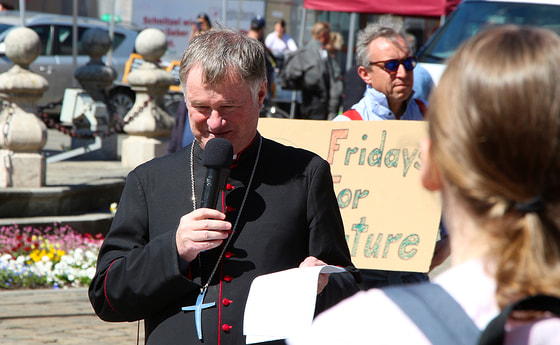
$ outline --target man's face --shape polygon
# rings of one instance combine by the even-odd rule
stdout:
[[[266,92],[266,83],[261,84],[255,98],[247,84],[238,80],[228,81],[213,87],[202,82],[202,69],[196,66],[189,73],[186,86],[188,115],[192,132],[198,143],[204,148],[207,142],[213,138],[218,137],[227,139],[233,144],[234,153],[238,153],[249,145],[256,134],[259,112],[262,106]]]
[[[360,67],[359,73],[364,81],[378,91],[386,95],[389,103],[406,101],[412,92],[413,80],[413,70],[407,71],[402,64],[398,66],[397,72],[389,72],[383,68],[384,63],[373,64],[366,68]],[[396,44],[392,41],[382,36],[371,41],[368,48],[369,52],[370,62],[383,61],[393,59],[403,59],[410,56],[410,52],[407,44],[405,40],[401,38],[398,39],[399,44]]]

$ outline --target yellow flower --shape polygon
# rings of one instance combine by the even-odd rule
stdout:
[[[38,262],[41,261],[42,257],[47,254],[46,253],[46,252],[43,248],[42,250],[35,249],[34,251],[30,253],[30,257],[34,262]]]
[[[118,203],[116,202],[114,202],[110,204],[110,211],[114,217],[115,213],[116,215],[116,209],[117,211]]]

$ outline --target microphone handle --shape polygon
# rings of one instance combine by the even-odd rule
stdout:
[[[217,209],[217,205],[219,196],[219,192],[224,189],[229,175],[229,169],[224,169],[208,168],[206,179],[204,185],[202,198],[200,207],[204,208],[208,208]]]

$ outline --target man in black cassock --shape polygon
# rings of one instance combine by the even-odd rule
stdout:
[[[351,273],[332,274],[325,289],[318,296],[318,311],[357,291],[354,279],[356,272],[351,262],[328,163],[312,152],[285,146],[264,138],[257,131],[257,122],[266,92],[265,52],[261,44],[238,32],[219,30],[198,36],[190,43],[181,60],[180,75],[188,109],[188,116],[195,139],[192,144],[173,154],[155,159],[134,169],[129,175],[113,223],[100,251],[97,266],[97,272],[89,288],[90,301],[99,317],[107,321],[133,321],[145,319],[146,344],[245,344],[243,333],[243,314],[250,285],[257,276],[291,268],[329,264],[346,267]],[[222,193],[216,210],[199,207],[207,170],[201,158],[207,143],[214,138],[224,138],[232,143],[234,156],[227,187]],[[282,299],[281,294],[270,298]]]

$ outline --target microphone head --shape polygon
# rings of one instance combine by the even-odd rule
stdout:
[[[203,165],[209,168],[225,169],[229,169],[231,166],[233,158],[233,147],[231,143],[226,139],[222,138],[213,138],[206,143],[203,153]]]

